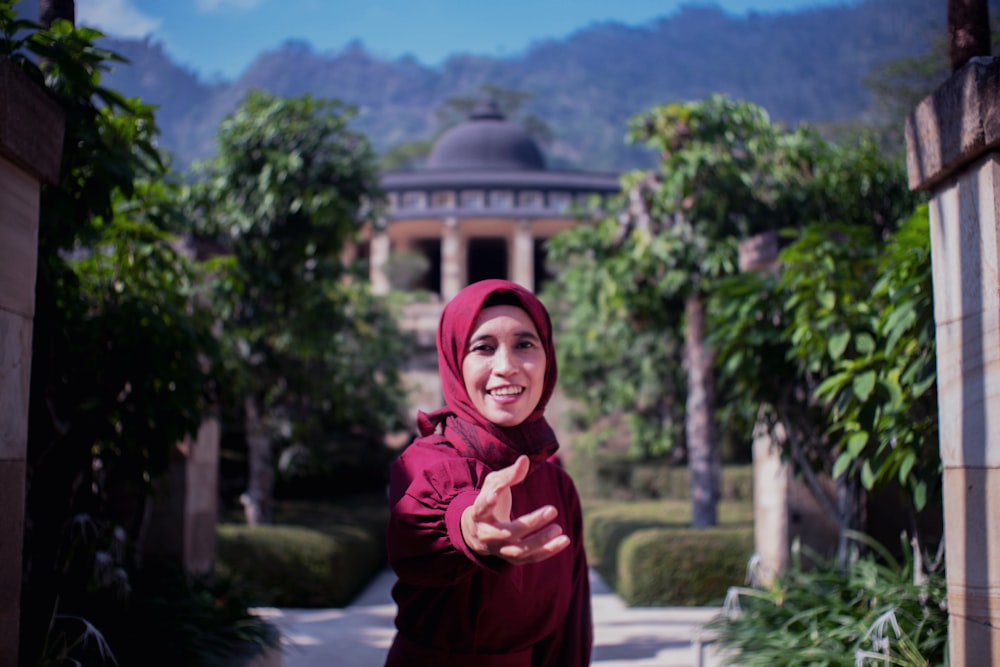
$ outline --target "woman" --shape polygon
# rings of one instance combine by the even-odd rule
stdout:
[[[418,413],[419,436],[393,464],[390,480],[389,562],[399,578],[392,591],[397,605],[397,634],[388,655],[386,667],[575,667],[589,664],[592,641],[590,595],[579,499],[571,478],[552,459],[559,445],[542,413],[555,388],[557,373],[550,318],[543,305],[531,292],[506,280],[486,280],[468,286],[446,305],[439,324],[437,342],[444,407],[430,414]]]

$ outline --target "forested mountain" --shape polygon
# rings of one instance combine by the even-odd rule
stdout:
[[[210,154],[219,121],[232,110],[248,89],[258,87],[277,94],[334,97],[359,107],[358,125],[380,152],[404,142],[431,138],[441,130],[434,112],[447,98],[474,93],[482,83],[532,94],[522,110],[548,122],[556,137],[547,148],[550,166],[615,172],[651,160],[647,150],[627,147],[624,139],[628,119],[653,105],[683,99],[697,99],[716,91],[758,103],[782,123],[839,123],[862,120],[873,113],[872,97],[864,82],[877,64],[928,53],[934,42],[945,42],[947,0],[865,0],[789,13],[756,13],[735,17],[710,4],[693,4],[637,28],[614,23],[596,24],[561,40],[539,42],[518,55],[503,59],[456,55],[439,67],[426,67],[412,59],[385,60],[374,57],[358,42],[338,52],[318,52],[302,42],[289,41],[277,50],[261,53],[237,80],[207,82],[173,63],[156,41],[105,39],[105,45],[130,59],[130,65],[116,67],[105,80],[111,87],[158,105],[163,146],[171,152],[179,168]],[[991,11],[996,13],[1000,0],[990,0]],[[942,54],[942,73],[947,73],[947,58]]]

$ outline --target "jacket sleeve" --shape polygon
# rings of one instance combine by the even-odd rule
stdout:
[[[408,448],[394,463],[390,472],[390,513],[387,536],[388,562],[402,582],[433,587],[445,587],[471,576],[479,569],[499,571],[508,566],[501,559],[480,557],[469,550],[462,536],[460,524],[463,511],[475,502],[484,478],[491,471],[478,460],[440,452],[444,448],[415,444]]]

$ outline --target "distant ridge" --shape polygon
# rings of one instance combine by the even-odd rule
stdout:
[[[378,152],[408,141],[429,139],[444,128],[437,126],[434,110],[451,96],[472,94],[483,82],[532,94],[523,110],[544,120],[557,135],[546,151],[551,166],[615,172],[653,161],[647,150],[625,145],[627,119],[657,103],[701,98],[715,91],[755,102],[767,109],[773,119],[787,124],[861,121],[873,102],[863,82],[876,64],[927,53],[932,42],[946,37],[946,0],[867,0],[789,13],[730,15],[712,4],[692,5],[636,28],[610,22],[591,26],[561,40],[544,41],[509,59],[456,55],[437,68],[425,67],[412,59],[384,60],[370,54],[357,42],[336,53],[320,53],[295,40],[259,55],[237,80],[207,82],[171,61],[158,42],[105,38],[103,45],[129,58],[131,65],[116,68],[105,80],[109,86],[157,105],[162,146],[173,154],[177,168],[211,155],[219,122],[252,87],[278,94],[335,97],[360,108],[356,127],[367,134]],[[1000,11],[1000,0],[990,0],[991,12]]]

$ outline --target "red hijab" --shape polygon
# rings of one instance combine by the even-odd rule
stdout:
[[[544,410],[556,387],[557,368],[550,316],[543,304],[528,290],[515,283],[505,280],[491,279],[474,283],[463,289],[445,306],[440,319],[437,335],[438,361],[445,406],[429,414],[418,411],[417,420],[421,436],[429,437],[455,448],[461,455],[482,460],[495,470],[510,465],[522,454],[528,455],[534,464],[548,459],[559,448],[556,436],[544,417]],[[543,391],[536,408],[522,423],[511,427],[497,426],[479,414],[466,390],[462,370],[468,342],[477,318],[487,301],[495,295],[502,295],[502,303],[519,306],[531,319],[541,340],[546,360]],[[443,428],[440,435],[434,435],[439,425]]]

